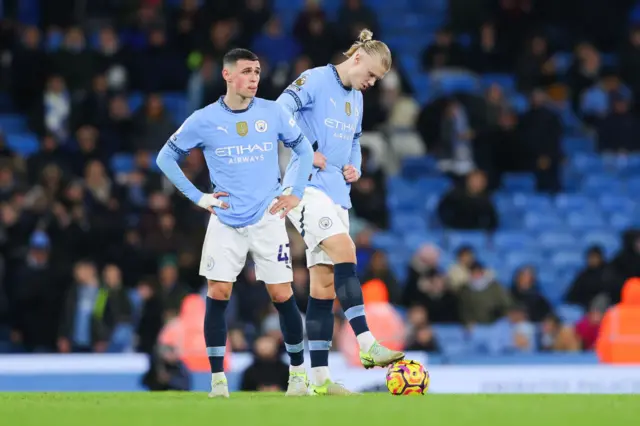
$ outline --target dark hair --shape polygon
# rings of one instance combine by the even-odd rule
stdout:
[[[235,48],[226,53],[223,58],[223,65],[228,66],[235,65],[237,61],[241,60],[256,61],[259,59],[257,55],[249,50],[240,48]]]

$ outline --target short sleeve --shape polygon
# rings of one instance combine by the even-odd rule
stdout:
[[[315,73],[308,71],[306,71],[293,81],[284,91],[280,98],[291,97],[295,103],[294,111],[298,111],[310,104],[314,103],[316,92],[319,86],[319,76]]]
[[[186,156],[194,148],[201,147],[203,139],[201,135],[202,131],[203,121],[199,110],[187,118],[171,137],[169,139],[166,144],[171,150],[182,156]]]
[[[278,134],[285,147],[289,148],[293,148],[299,144],[304,138],[304,136],[293,117],[288,115],[284,109],[279,108],[277,109],[279,116],[280,128]]]

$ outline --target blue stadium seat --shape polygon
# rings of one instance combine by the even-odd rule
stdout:
[[[14,133],[6,135],[7,147],[14,152],[20,156],[27,157],[34,154],[39,150],[40,144],[37,136],[31,133]]]
[[[411,258],[411,254],[407,251],[400,251],[394,252],[387,253],[387,257],[388,263],[392,272],[397,279],[401,282],[405,282],[407,275],[407,266]]]
[[[563,229],[565,225],[561,217],[553,212],[546,213],[542,212],[529,212],[525,213],[524,222],[526,228],[531,231],[538,232],[549,230],[554,230]]]
[[[559,271],[554,281],[542,288],[544,294],[553,305],[559,305],[564,298],[569,288],[577,273],[577,270],[566,270],[564,271]]]
[[[451,231],[448,236],[448,247],[452,250],[456,250],[462,246],[472,246],[477,252],[484,250],[488,245],[488,237],[486,233],[473,231]]]
[[[558,276],[558,272],[555,268],[546,266],[536,271],[538,285],[542,289],[555,284]]]
[[[428,195],[424,205],[425,209],[428,214],[434,214],[438,207],[439,203],[441,199],[441,195],[437,194],[431,194],[433,195]]]
[[[579,251],[560,251],[552,255],[551,260],[551,264],[555,267],[560,269],[573,268],[579,268],[583,266],[585,262],[584,259],[584,254]]]
[[[600,196],[605,193],[614,194],[619,194],[624,192],[624,185],[617,177],[601,174],[591,174],[584,178],[581,186],[581,190],[585,195],[592,196]],[[638,189],[640,189],[639,185]]]
[[[423,193],[422,195],[415,184],[401,179],[393,178],[388,181],[387,202],[387,206],[391,211],[401,210],[405,212],[410,211],[416,213],[422,209],[425,196]]]
[[[544,258],[541,253],[535,250],[529,250],[525,251],[508,252],[503,253],[506,265],[511,271],[510,275],[512,275],[515,270],[524,266],[530,265],[535,267],[539,267],[545,263]]]
[[[631,198],[622,195],[616,194],[603,194],[598,201],[602,211],[606,213],[627,213],[631,214],[635,210],[637,206],[636,202]]]
[[[524,249],[531,248],[535,243],[534,239],[526,232],[517,230],[511,231],[506,231],[502,230],[495,233],[493,237],[493,246],[496,250],[505,251]]]
[[[574,156],[581,153],[592,153],[594,150],[594,143],[592,139],[585,137],[564,137],[561,142],[562,148],[564,154],[570,156]]]
[[[0,131],[5,134],[14,133],[21,133],[27,131],[27,121],[25,117],[21,115],[15,114],[0,114]]]
[[[449,178],[439,176],[441,177],[423,177],[419,179],[416,183],[417,188],[421,193],[429,195],[434,194],[442,194],[449,190],[453,186]]]
[[[438,74],[430,74],[431,84],[431,89],[440,95],[450,95],[456,93],[473,93],[479,90],[480,86],[480,82],[473,74],[469,73],[438,71]]]
[[[550,197],[545,195],[535,194],[518,193],[513,195],[513,203],[515,207],[520,208],[527,211],[540,211],[547,212],[554,208],[552,201]]]
[[[581,194],[558,194],[555,199],[554,202],[557,209],[562,212],[580,211],[584,211],[586,209],[592,209],[595,204],[591,198]]]
[[[425,218],[421,214],[413,213],[406,213],[399,212],[391,214],[391,230],[392,230],[401,234],[408,234],[414,232],[426,232],[426,227]]]
[[[508,173],[503,176],[502,183],[502,187],[505,191],[513,193],[516,192],[525,192],[529,193],[534,192],[536,186],[536,182],[535,178],[533,174],[525,173]]]
[[[615,213],[611,215],[610,214],[608,223],[612,231],[618,232],[622,232],[640,224],[640,220],[638,220],[637,216],[632,214],[626,213]]]
[[[604,218],[599,212],[591,210],[593,211],[575,211],[568,214],[567,219],[567,223],[569,227],[577,231],[603,227],[607,224]]]
[[[594,153],[586,153],[577,154],[570,159],[569,167],[581,174],[592,173],[600,173],[604,172],[604,164],[601,157]]]
[[[460,355],[469,351],[469,345],[467,339],[467,333],[463,326],[457,325],[442,325],[434,324],[432,328],[435,336],[442,349],[443,353],[447,355]]]
[[[485,250],[480,252],[476,253],[476,258],[488,269],[494,270],[498,269],[502,266],[503,262],[503,258],[501,252],[495,251]]]
[[[561,304],[555,308],[556,313],[561,320],[562,321],[567,324],[574,324],[580,320],[584,316],[585,312],[583,308],[577,305]]]
[[[517,209],[514,203],[513,198],[514,198],[513,194],[502,192],[496,192],[492,197],[495,207],[500,211],[512,211],[515,209]]]
[[[433,156],[423,156],[421,157],[406,157],[402,160],[401,171],[403,177],[409,179],[416,179],[420,177],[432,175],[437,171],[436,166],[437,161]]]
[[[396,251],[401,247],[402,243],[400,238],[395,232],[375,232],[371,237],[371,247],[377,250],[382,250],[386,252],[392,252]]]
[[[117,153],[111,158],[110,165],[111,170],[115,173],[128,173],[134,170],[135,162],[133,154],[123,153]]]
[[[470,332],[469,338],[470,342],[470,346],[473,348],[474,352],[481,354],[487,354],[490,352],[491,344],[495,334],[494,329],[491,325],[474,325]]]
[[[632,196],[637,196],[637,194],[640,194],[640,176],[636,177],[633,177],[627,180],[626,185],[626,189],[628,194]]]
[[[404,247],[408,250],[413,253],[424,244],[432,244],[437,246],[440,248],[443,246],[442,241],[442,236],[440,233],[432,232],[412,232],[404,235]]]
[[[570,232],[554,231],[544,231],[538,236],[537,241],[539,247],[545,250],[559,250],[576,247],[578,243],[578,239]]]

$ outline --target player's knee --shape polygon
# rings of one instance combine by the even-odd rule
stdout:
[[[232,290],[232,283],[226,282],[222,282],[209,280],[208,283],[207,297],[217,300],[229,300],[231,296]]]
[[[315,265],[310,268],[310,294],[313,298],[320,299],[334,299],[335,297],[333,267],[332,265],[318,264],[320,265]]]
[[[293,293],[292,288],[290,283],[284,283],[280,284],[268,284],[267,287],[268,292],[273,303],[285,303],[288,299],[292,297]]]
[[[356,263],[355,245],[350,237],[347,233],[343,233],[329,237],[321,242],[320,246],[331,259],[334,264],[341,263]]]

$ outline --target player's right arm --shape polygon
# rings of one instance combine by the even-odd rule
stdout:
[[[286,88],[276,101],[279,104],[292,116],[307,106],[314,103],[316,94],[320,87],[318,76],[312,72],[307,71],[302,74]],[[326,166],[326,157],[317,150],[313,155],[313,166],[323,170]]]
[[[171,182],[191,201],[201,207],[208,210],[213,213],[213,207],[228,208],[227,204],[218,199],[218,197],[229,195],[223,193],[209,194],[205,194],[198,190],[186,176],[180,167],[179,162],[181,158],[188,155],[191,150],[202,146],[202,140],[199,129],[203,125],[202,121],[199,117],[200,112],[196,112],[189,117],[185,121],[180,127],[169,139],[160,151],[156,161],[160,169]]]
[[[314,102],[315,93],[319,86],[317,76],[310,72],[306,71],[300,75],[297,79],[288,86],[278,98],[276,102],[292,115]]]

